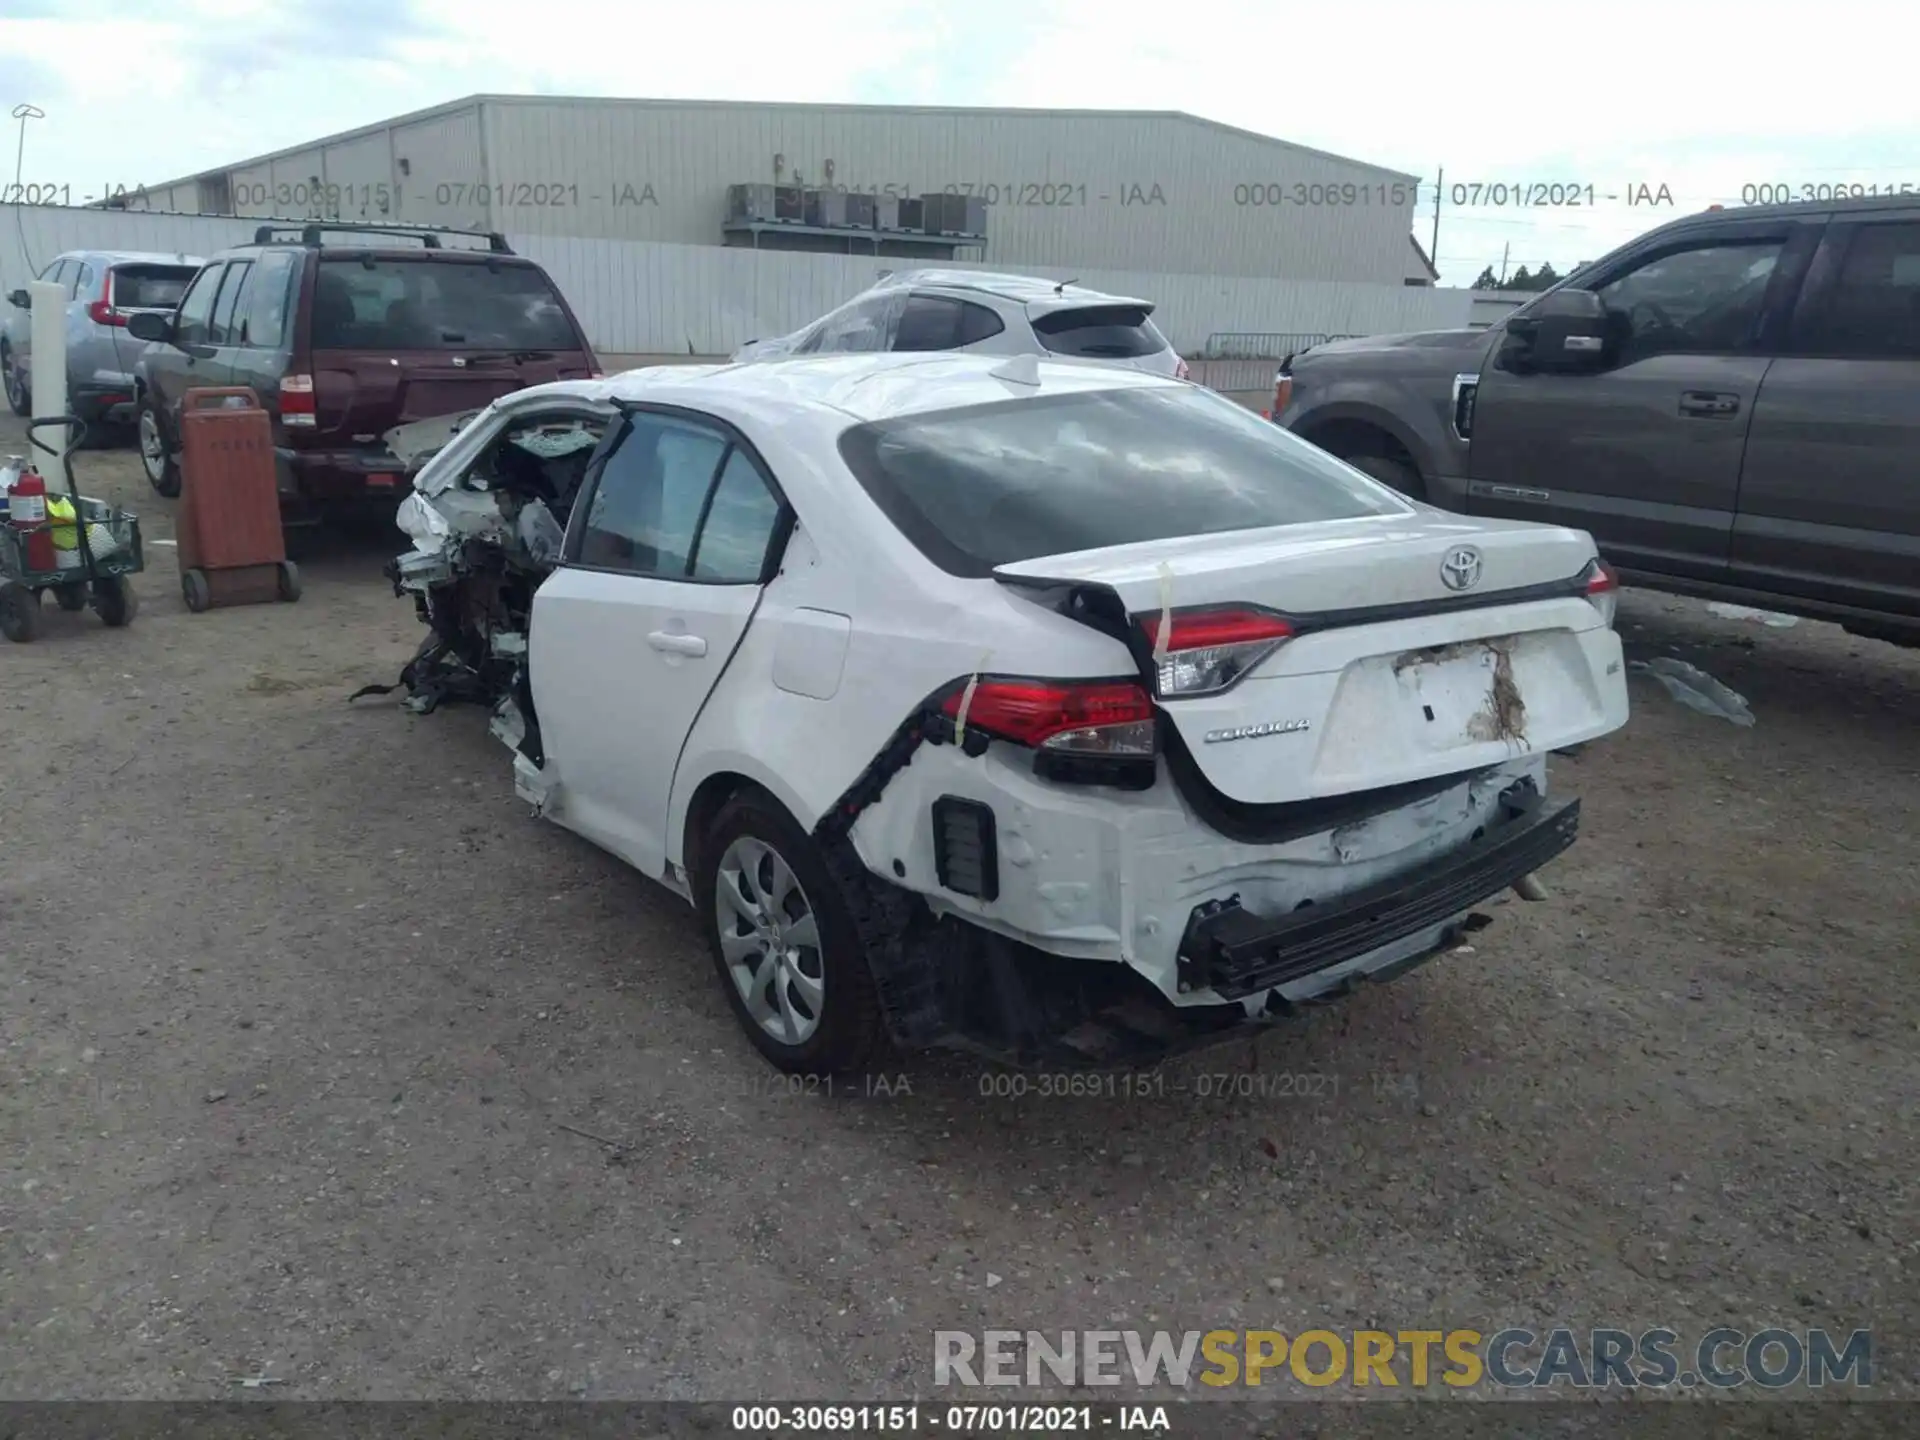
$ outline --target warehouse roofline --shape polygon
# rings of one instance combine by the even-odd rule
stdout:
[[[1252,140],[1297,154],[1331,161],[1396,180],[1419,181],[1415,175],[1176,110],[1113,109],[1053,109],[1021,107],[915,106],[871,104],[744,100],[659,99],[614,96],[522,95],[479,93],[257,155],[198,170],[145,188],[160,190],[360,138],[404,125],[487,106],[618,106],[655,109],[692,108],[844,112],[874,114],[1158,120],[1190,124]]]

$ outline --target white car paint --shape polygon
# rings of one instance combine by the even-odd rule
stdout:
[[[1392,811],[1275,845],[1236,842],[1203,822],[1165,770],[1143,792],[1058,783],[1035,776],[1030,752],[997,741],[977,758],[952,745],[923,746],[859,817],[847,837],[867,870],[922,897],[931,909],[1061,956],[1129,965],[1176,1007],[1218,1001],[1177,982],[1176,951],[1192,907],[1233,892],[1262,914],[1327,900],[1465,845],[1508,785],[1524,777],[1545,791],[1546,753],[1616,731],[1627,718],[1627,692],[1611,611],[1578,594],[1534,592],[1578,575],[1597,557],[1587,535],[1555,527],[1453,516],[1413,503],[1340,466],[1379,508],[1373,515],[1063,554],[999,567],[1007,579],[1071,580],[1110,587],[1137,617],[1230,601],[1319,613],[1432,599],[1439,556],[1468,541],[1484,556],[1484,590],[1516,598],[1309,631],[1284,644],[1224,693],[1161,702],[1207,780],[1232,801],[1273,805],[1457,774],[1459,780]],[[928,696],[982,673],[1092,680],[1134,672],[1129,645],[1038,604],[1016,585],[940,570],[891,521],[838,451],[840,437],[861,423],[1043,396],[1193,387],[1143,372],[1041,362],[1037,387],[1000,378],[988,358],[940,354],[835,356],[726,366],[662,367],[514,392],[465,425],[418,475],[411,510],[435,509],[504,426],[549,412],[610,415],[620,406],[664,407],[731,426],[756,451],[796,518],[777,572],[767,584],[700,583],[560,565],[536,592],[529,645],[532,698],[545,738],[545,768],[516,762],[521,791],[545,814],[686,895],[687,817],[704,781],[726,775],[756,782],[810,832]],[[935,878],[928,807],[943,794],[985,801],[1000,819],[1001,891],[989,901],[944,891]],[[1435,945],[1446,916],[1424,931],[1279,989],[1300,997]],[[1483,725],[1497,671],[1525,700],[1518,721]],[[1340,465],[1287,434],[1246,418],[1301,463]],[[445,541],[425,527],[415,537],[428,552]],[[1248,738],[1209,744],[1206,735],[1238,730]]]

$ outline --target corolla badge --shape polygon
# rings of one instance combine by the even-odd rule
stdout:
[[[1466,591],[1478,584],[1481,577],[1482,567],[1482,557],[1477,549],[1465,545],[1455,547],[1447,552],[1440,564],[1440,572],[1443,583],[1450,589],[1456,591]]]
[[[1282,721],[1269,722],[1209,731],[1204,736],[1204,743],[1215,743],[1302,732],[1310,728],[1308,720],[1301,718]]]

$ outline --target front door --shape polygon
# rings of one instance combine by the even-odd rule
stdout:
[[[204,267],[185,292],[173,318],[172,342],[154,347],[145,358],[147,384],[152,388],[154,404],[175,447],[179,446],[181,401],[186,389],[225,383],[226,369],[218,364],[211,338],[213,312],[223,276],[230,267],[221,261]]]
[[[1726,574],[1745,442],[1754,402],[1770,362],[1760,336],[1788,232],[1736,228],[1625,257],[1617,270],[1596,274],[1593,287],[1616,317],[1618,335],[1610,364],[1596,374],[1517,374],[1495,361],[1483,372],[1477,393],[1469,465],[1468,509],[1473,513],[1553,522],[1588,530],[1609,558],[1624,567],[1712,579]]]
[[[1783,355],[1766,374],[1746,450],[1732,550],[1733,581],[1811,598],[1920,616],[1920,207],[1881,218],[1836,222],[1830,229],[1800,301]]]
[[[778,494],[749,451],[720,424],[680,412],[636,412],[613,440],[592,490],[575,504],[564,561],[535,594],[529,643],[530,683],[548,765],[556,784],[554,818],[619,854],[651,877],[664,876],[667,852],[666,821],[675,770],[685,741],[746,631],[785,527]]]

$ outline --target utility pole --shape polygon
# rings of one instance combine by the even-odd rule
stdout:
[[[1504,288],[1508,272],[1508,264],[1510,253],[1510,241],[1503,246],[1503,255],[1500,273],[1500,283]]]
[[[1438,239],[1440,219],[1441,196],[1443,191],[1444,167],[1439,168],[1435,184],[1434,210],[1431,239],[1428,255],[1429,260],[1437,267],[1438,259]]]

